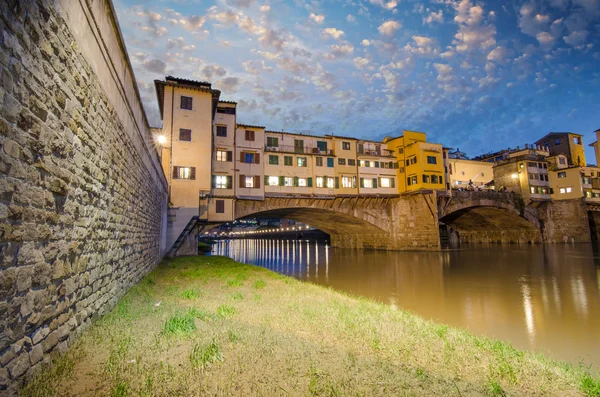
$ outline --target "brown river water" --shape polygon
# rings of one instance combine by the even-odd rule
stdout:
[[[502,246],[472,246],[466,249],[437,252],[390,252],[331,248],[323,241],[273,240],[223,240],[213,246],[213,255],[224,255],[239,261],[264,267],[283,274],[357,295],[368,297],[408,310],[425,318],[469,330],[473,333],[507,341],[517,348],[544,353],[558,360],[591,366],[595,372],[600,372],[600,249],[590,244],[535,246],[506,245]]]

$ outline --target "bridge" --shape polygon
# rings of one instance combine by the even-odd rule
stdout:
[[[450,241],[461,243],[531,243],[575,241],[590,241],[587,213],[588,209],[583,200],[570,200],[562,202],[533,202],[526,205],[519,195],[512,193],[468,191],[457,191],[450,193],[429,191],[416,194],[387,197],[346,197],[324,198],[294,197],[267,197],[263,200],[236,200],[236,218],[263,217],[282,218],[296,220],[318,228],[330,235],[332,246],[351,248],[394,250],[431,250],[440,248],[440,235],[447,234]]]

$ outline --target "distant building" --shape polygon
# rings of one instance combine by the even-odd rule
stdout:
[[[552,132],[535,142],[538,145],[544,146],[549,151],[550,155],[555,156],[561,154],[565,155],[570,166],[585,166],[586,164],[584,149],[582,142],[582,135],[569,132]]]
[[[551,196],[550,182],[548,172],[548,162],[546,156],[529,153],[507,158],[506,160],[497,161],[493,167],[495,190],[513,192],[520,195],[526,203],[531,201],[550,200]]]
[[[469,160],[462,158],[452,158],[452,157],[447,160],[451,188],[456,189],[482,188],[487,184],[493,180],[494,176],[493,167],[493,163],[484,161]]]
[[[451,159],[455,159],[468,160],[468,158],[466,155],[466,153],[460,151],[458,147],[455,151],[451,151],[451,149],[449,149],[448,154],[448,158]]]
[[[598,130],[594,131],[596,136],[596,141],[590,144],[589,146],[593,147],[597,166],[600,166],[600,139],[600,129],[596,129]]]

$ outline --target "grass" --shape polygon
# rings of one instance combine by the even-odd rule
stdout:
[[[223,257],[200,256],[166,260],[127,293],[114,309],[90,326],[66,353],[32,379],[21,392],[21,396],[156,396],[169,395],[192,396],[216,395],[371,396],[405,395],[496,396],[600,396],[600,379],[585,368],[556,362],[542,356],[517,350],[507,343],[473,335],[465,331],[428,321],[399,309],[279,275],[262,268],[244,265]]]

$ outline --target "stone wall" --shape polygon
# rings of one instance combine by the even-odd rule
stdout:
[[[110,309],[126,291],[156,265],[162,256],[161,237],[166,227],[166,181],[151,143],[149,130],[111,5],[104,1],[3,0],[0,4],[0,276],[0,395],[13,395],[20,382],[38,371],[55,353],[64,351],[72,340],[96,317]]]
[[[600,241],[600,211],[588,211],[588,216],[590,232],[592,241]]]
[[[591,236],[587,209],[585,199],[575,199],[571,200],[559,200],[541,203],[537,208],[537,213],[540,223],[542,231],[543,239],[545,243],[579,242],[591,242]]]

